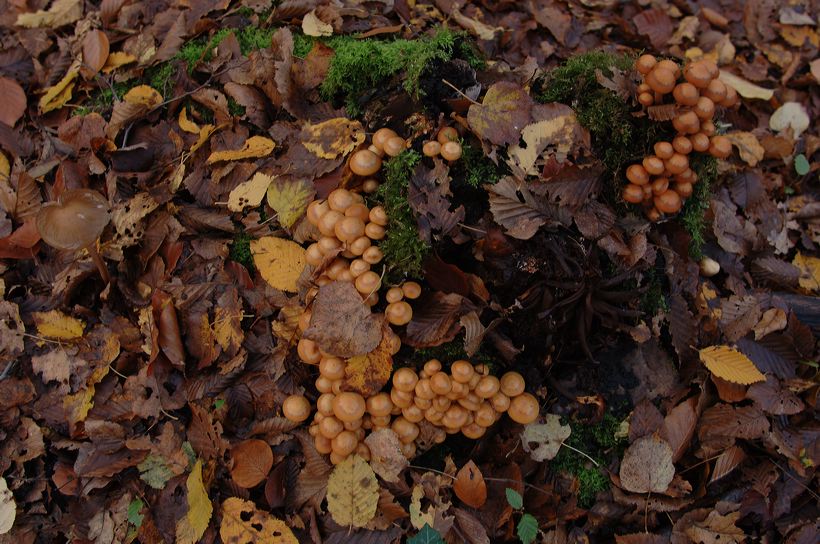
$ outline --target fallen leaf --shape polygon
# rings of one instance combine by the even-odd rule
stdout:
[[[526,425],[521,435],[523,449],[530,454],[531,458],[537,462],[541,462],[554,459],[558,453],[562,444],[571,434],[571,427],[568,425],[561,425],[560,416],[554,414],[546,414],[545,419],[546,423],[540,424],[531,423]]]
[[[641,437],[630,445],[625,452],[620,468],[620,479],[622,487],[628,491],[638,493],[661,493],[665,492],[674,478],[675,470],[672,460],[672,450],[668,443],[656,435]]]
[[[121,101],[115,103],[112,112],[110,121],[106,129],[106,133],[110,138],[114,138],[123,127],[144,115],[154,108],[160,105],[163,101],[163,97],[158,91],[147,85],[140,85],[130,89],[123,97]]]
[[[487,500],[487,487],[480,470],[471,459],[459,470],[453,483],[453,490],[458,498],[467,505],[477,509],[481,508]]]
[[[401,443],[395,432],[389,428],[376,428],[365,437],[364,443],[369,447],[371,457],[370,464],[375,473],[388,482],[398,482],[399,474],[409,465],[409,461],[401,451]]]
[[[373,470],[364,459],[357,454],[353,454],[335,467],[329,477],[327,485],[327,508],[335,522],[342,526],[364,527],[375,515],[379,497],[379,487]]]
[[[316,124],[308,124],[303,128],[301,136],[303,146],[319,158],[333,160],[350,152],[365,141],[365,132],[360,122],[342,117],[338,117]]]
[[[40,99],[39,104],[39,109],[41,113],[46,113],[63,107],[71,98],[74,85],[74,80],[79,73],[79,64],[75,62],[69,69],[65,76],[56,84],[48,88]]]
[[[794,139],[798,139],[804,131],[808,129],[810,125],[810,118],[804,107],[800,103],[794,102],[786,102],[779,107],[771,116],[769,120],[769,126],[773,131],[780,132],[788,128],[792,129]]]
[[[765,150],[753,133],[749,132],[732,132],[725,135],[738,150],[740,157],[750,166],[756,166],[764,157]]]
[[[4,123],[10,127],[13,127],[25,112],[27,105],[27,100],[25,92],[19,84],[15,80],[5,77],[0,77],[0,96],[4,97],[0,105],[0,123]],[[8,177],[8,170],[4,175]],[[4,161],[8,164],[6,159],[1,159]]]
[[[388,382],[393,372],[393,359],[391,353],[391,342],[388,335],[388,331],[384,331],[379,345],[373,350],[363,355],[357,355],[346,360],[344,384],[347,388],[360,393],[366,398],[379,392]]]
[[[480,39],[485,40],[494,40],[497,33],[498,33],[504,30],[499,27],[492,27],[475,19],[463,15],[458,7],[454,6],[449,15],[461,26]]]
[[[320,287],[313,303],[310,325],[303,333],[303,337],[314,341],[322,351],[340,357],[349,358],[370,353],[382,342],[382,320],[373,314],[368,306],[364,304],[361,296],[351,282],[334,281]]]
[[[784,329],[787,324],[787,316],[784,310],[777,308],[770,308],[763,313],[759,322],[753,328],[755,340],[759,340],[770,333]]]
[[[686,528],[685,532],[690,537],[692,542],[696,542],[700,544],[739,544],[746,541],[746,536],[743,530],[737,527],[735,523],[740,517],[740,512],[736,512],[725,515],[721,515],[716,511],[712,511],[705,520],[701,522],[695,521],[691,526]]]
[[[251,179],[238,185],[230,192],[228,202],[228,209],[232,211],[239,212],[243,211],[246,207],[257,207],[262,201],[270,185],[273,178],[258,171]]]
[[[746,397],[754,401],[766,413],[780,416],[797,414],[804,410],[804,404],[797,395],[788,389],[783,387],[780,382],[776,377],[769,375],[764,383],[757,383],[751,386],[746,393]]]
[[[197,135],[201,132],[201,128],[195,123],[188,118],[187,113],[187,108],[181,107],[179,112],[178,119],[178,123],[181,129],[186,132]]]
[[[302,30],[305,35],[316,37],[331,36],[333,33],[333,28],[330,24],[326,23],[317,17],[315,8],[303,16],[302,21]]]
[[[552,221],[554,217],[550,205],[532,194],[526,184],[518,181],[511,176],[506,176],[493,185],[484,185],[489,194],[490,209],[496,222],[505,228],[508,235],[521,240],[527,240],[533,237],[540,227]]]
[[[765,381],[765,377],[757,368],[751,360],[742,353],[728,346],[710,346],[699,351],[700,359],[711,372],[720,378],[730,382],[745,385]]]
[[[202,479],[202,460],[197,460],[186,482],[188,508],[185,514],[176,524],[176,542],[180,544],[196,544],[202,537],[209,524],[213,509]]]
[[[497,145],[504,145],[517,143],[523,128],[530,122],[530,114],[533,104],[529,94],[522,88],[514,83],[502,81],[494,84],[489,88],[481,104],[474,104],[470,106],[467,117],[470,127],[479,137]]]
[[[306,263],[304,248],[292,241],[271,236],[267,236],[250,242],[250,247],[255,265],[266,282],[274,288],[289,292],[297,292],[297,282]]]
[[[267,203],[276,213],[279,224],[286,228],[291,228],[305,213],[307,206],[313,199],[315,195],[315,190],[312,182],[304,178],[281,177],[274,177],[267,190]]]
[[[273,454],[271,448],[266,442],[256,439],[249,439],[235,445],[231,449],[231,457],[233,464],[231,471],[231,477],[239,486],[249,489],[254,487],[266,479],[273,465]]]
[[[806,291],[820,291],[820,258],[804,255],[798,251],[791,263],[800,270],[799,284],[800,288]]]
[[[125,52],[110,52],[102,69],[102,73],[110,73],[120,67],[137,61],[137,57]]]
[[[729,72],[721,70],[719,78],[722,82],[733,87],[741,97],[752,99],[770,100],[774,95],[773,89],[766,89],[752,83]]]
[[[225,500],[222,504],[222,520],[220,526],[219,534],[224,544],[254,544],[258,543],[283,544],[298,544],[298,540],[285,522],[261,510],[257,509],[253,502],[244,500],[236,497],[232,497]]]
[[[216,151],[212,153],[207,160],[207,164],[212,164],[223,161],[231,161],[252,158],[258,158],[267,156],[272,152],[275,146],[274,142],[268,138],[261,136],[252,136],[246,140],[241,149],[234,150]]]
[[[578,143],[585,141],[584,130],[578,122],[574,111],[567,105],[555,103],[536,106],[540,120],[525,126],[520,132],[520,136],[524,143],[520,144],[517,136],[513,144],[508,149],[508,162],[528,175],[537,175],[536,161],[548,148],[558,162],[564,162],[568,155]]]
[[[83,39],[82,49],[83,57],[83,65],[81,69],[81,73],[85,79],[90,79],[100,71],[106,63],[109,55],[110,47],[109,41],[107,35],[102,30],[92,30],[87,33]]]
[[[80,0],[55,0],[48,10],[39,10],[33,13],[22,13],[18,15],[15,25],[29,28],[56,28],[73,23],[81,18],[83,14],[83,2]]]
[[[7,482],[4,477],[0,477],[0,535],[8,533],[11,529],[14,523],[16,516],[16,503],[13,494],[8,488]]]
[[[80,320],[64,314],[58,310],[53,310],[46,312],[34,312],[32,315],[35,321],[38,332],[43,337],[62,340],[72,340],[82,337],[84,329],[84,323]]]
[[[639,12],[632,20],[640,34],[647,36],[654,49],[659,50],[663,48],[672,36],[674,29],[671,19],[664,9],[660,8],[654,8]]]

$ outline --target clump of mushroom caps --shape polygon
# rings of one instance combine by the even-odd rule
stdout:
[[[646,216],[655,222],[665,215],[677,213],[685,201],[693,192],[693,186],[699,179],[689,164],[689,155],[693,152],[707,152],[716,158],[726,158],[731,154],[732,146],[728,138],[717,134],[713,120],[717,107],[731,108],[739,102],[736,90],[719,79],[719,69],[715,63],[706,59],[691,62],[682,70],[676,62],[667,59],[658,61],[653,55],[643,55],[636,62],[636,69],[643,77],[643,82],[638,87],[638,101],[645,107],[674,104],[677,112],[671,123],[678,134],[670,141],[659,141],[654,146],[654,154],[645,157],[641,164],[633,164],[627,168],[626,175],[629,182],[621,194],[626,202],[643,205]]]
[[[104,196],[96,191],[88,189],[70,189],[62,192],[57,200],[43,205],[36,217],[36,226],[43,241],[56,249],[67,251],[86,249],[105,283],[110,283],[110,278],[108,268],[96,249],[96,243],[110,219],[110,212],[108,203]]]
[[[379,181],[374,177],[382,167],[384,156],[395,157],[411,146],[410,142],[397,134],[394,130],[385,127],[377,130],[373,135],[371,143],[367,148],[354,152],[350,159],[349,164],[351,172],[356,175],[366,178],[362,183],[362,190],[366,193],[373,193],[379,188]],[[446,126],[437,131],[435,140],[426,141],[422,148],[424,155],[430,157],[440,156],[448,161],[458,160],[462,154],[462,146],[458,141],[459,135],[455,128]]]
[[[507,372],[500,379],[490,374],[485,364],[474,365],[464,359],[452,363],[449,373],[443,370],[441,361],[430,359],[419,373],[408,367],[397,369],[392,378],[392,387],[389,392],[379,392],[366,398],[359,393],[340,390],[345,373],[345,361],[332,357],[322,357],[319,365],[320,375],[316,382],[319,393],[315,414],[309,428],[318,452],[330,455],[331,463],[338,464],[354,452],[370,460],[370,452],[364,441],[368,431],[391,428],[400,439],[402,452],[409,459],[415,456],[418,447],[429,441],[440,443],[450,434],[461,433],[470,439],[477,439],[506,413],[514,422],[525,424],[535,421],[539,414],[539,403],[534,396],[525,392],[524,378],[518,372]],[[311,412],[310,402],[302,395],[291,395],[283,404],[283,416],[295,422],[307,421]]]

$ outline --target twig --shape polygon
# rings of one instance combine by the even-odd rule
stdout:
[[[477,102],[465,94],[459,89],[454,85],[445,79],[442,78],[442,82],[446,85],[450,87],[454,90],[460,95],[472,103],[472,104],[481,105],[481,104]]]
[[[10,361],[9,362],[6,367],[0,375],[0,381],[1,381],[7,378],[10,374],[11,370],[14,365],[16,361],[14,359]]]
[[[592,462],[596,467],[599,467],[600,465],[596,460],[589,455],[582,451],[570,445],[565,442],[562,442],[561,445],[566,447],[573,451],[574,451],[582,455]]]

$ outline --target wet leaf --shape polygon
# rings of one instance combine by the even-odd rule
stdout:
[[[364,527],[375,515],[379,497],[379,487],[374,473],[366,461],[357,454],[353,454],[335,467],[328,480],[327,496],[328,510],[337,524],[343,526]]]
[[[746,385],[765,380],[765,376],[760,372],[751,360],[742,353],[728,346],[710,346],[699,351],[700,359],[710,371],[721,379],[734,383]]]

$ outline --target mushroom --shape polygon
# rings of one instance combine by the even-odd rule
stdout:
[[[110,284],[110,276],[106,265],[96,249],[96,242],[103,230],[110,220],[110,212],[107,200],[99,192],[88,189],[71,189],[62,192],[56,201],[44,204],[36,216],[36,225],[42,239],[49,245],[60,250],[77,250],[83,248],[87,250],[92,260],[97,267],[104,282]]]
[[[283,414],[287,419],[297,423],[300,423],[306,420],[310,416],[311,409],[309,401],[303,395],[290,395],[284,402],[282,406]]]

